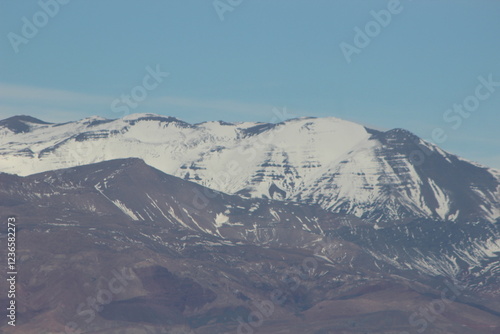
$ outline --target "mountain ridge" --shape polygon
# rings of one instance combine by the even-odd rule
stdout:
[[[274,307],[257,330],[262,333],[275,333],[288,330],[290,334],[339,332],[358,334],[377,328],[380,332],[415,331],[418,327],[409,319],[426,319],[424,311],[450,286],[459,291],[436,320],[426,322],[430,334],[468,334],[473,328],[479,334],[493,334],[498,329],[500,250],[498,224],[445,222],[417,220],[406,223],[375,226],[354,216],[329,212],[318,206],[268,199],[248,198],[222,193],[162,172],[136,157],[106,161],[25,176],[0,174],[0,215],[3,220],[8,216],[16,216],[19,242],[19,322],[15,329],[7,327],[5,319],[0,320],[0,328],[7,333],[39,334],[41,329],[49,333],[64,333],[64,324],[75,323],[84,333],[168,333],[172,332],[206,334],[238,332],[240,326],[254,324],[249,315],[263,302]],[[106,282],[124,269],[127,274],[127,286],[94,308],[93,321],[87,322],[88,309],[86,301],[108,290]],[[281,291],[282,299],[272,299],[272,294]],[[1,281],[0,288],[4,288],[8,281]],[[0,239],[7,235],[0,231]]]
[[[320,205],[329,211],[352,214],[372,222],[420,217],[445,220],[462,219],[486,219],[493,222],[500,216],[500,171],[467,161],[446,152],[406,130],[397,128],[384,132],[333,117],[325,118],[297,118],[275,123],[244,122],[234,123],[215,121],[190,124],[176,118],[152,114],[133,114],[120,119],[110,120],[99,117],[91,117],[78,121],[59,124],[31,124],[28,132],[16,132],[0,126],[0,171],[24,175],[50,170],[121,158],[136,157],[165,172],[226,193],[238,194],[245,197],[272,198]]]

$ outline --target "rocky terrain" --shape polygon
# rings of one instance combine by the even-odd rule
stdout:
[[[18,323],[16,327],[7,326],[5,317],[0,320],[0,332],[31,334],[76,333],[108,334],[165,333],[215,334],[224,333],[398,333],[463,333],[492,334],[500,332],[500,243],[498,223],[489,219],[436,220],[429,217],[407,217],[398,221],[363,219],[353,214],[332,212],[319,204],[268,198],[247,198],[210,189],[187,179],[169,175],[137,158],[107,161],[24,176],[0,173],[0,218],[17,217]],[[7,291],[7,281],[1,280],[0,291]],[[6,237],[3,230],[0,239],[3,246]]]

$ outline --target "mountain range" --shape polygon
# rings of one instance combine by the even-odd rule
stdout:
[[[446,222],[417,219],[383,228],[374,228],[373,224],[350,215],[329,212],[318,206],[266,199],[248,199],[235,195],[228,195],[164,173],[147,165],[141,159],[115,160],[21,177],[9,174],[0,174],[0,211],[4,220],[13,215],[18,219],[19,323],[15,328],[0,323],[2,333],[47,334],[80,332],[96,334],[219,333],[415,333],[424,329],[428,333],[497,333],[500,319],[500,235],[499,224]],[[110,282],[122,272],[123,289],[112,290]],[[434,307],[445,295],[443,310]],[[0,289],[7,289],[7,281],[1,281]]]
[[[0,121],[0,220],[17,219],[18,326],[8,326],[6,318],[0,319],[0,334],[155,334],[298,333],[389,334],[427,333],[434,334],[494,334],[500,331],[500,264],[499,171],[454,156],[402,129],[383,132],[334,118],[299,118],[276,123],[237,123],[213,122],[190,124],[174,118],[141,113],[113,121],[97,117],[61,124],[52,124],[27,116],[18,116]],[[8,291],[8,281],[1,280],[0,291]],[[1,230],[0,241],[3,246],[8,234]],[[0,295],[1,304],[7,305],[6,294]],[[1,247],[0,255],[6,258],[7,247]]]
[[[222,192],[253,198],[267,198],[319,205],[328,211],[351,214],[375,222],[389,221],[420,217],[440,220],[465,221],[482,219],[494,222],[500,215],[500,171],[482,166],[449,153],[403,129],[395,129],[383,132],[336,118],[299,118],[276,123],[228,123],[220,121],[190,124],[175,118],[149,114],[134,114],[115,120],[93,117],[70,123],[52,124],[27,116],[16,116],[0,121],[0,171],[22,175],[122,158],[136,157],[164,172]]]

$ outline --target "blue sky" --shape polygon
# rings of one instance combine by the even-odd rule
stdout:
[[[394,1],[313,0],[219,0],[219,14],[212,0],[62,0],[22,1],[0,0],[0,118],[26,113],[48,121],[61,122],[97,115],[108,118],[122,117],[124,113],[111,107],[114,101],[124,106],[122,94],[147,93],[126,108],[130,113],[149,112],[174,116],[190,122],[212,120],[269,122],[274,118],[273,108],[286,108],[289,113],[298,116],[333,116],[358,122],[378,129],[405,128],[426,139],[432,139],[434,129],[439,128],[439,144],[443,149],[490,166],[500,168],[500,87],[479,88],[482,98],[473,100],[481,79],[500,82],[500,1],[490,0],[401,0],[398,6]],[[170,74],[149,88],[143,89],[145,77],[157,68]],[[367,24],[370,29],[369,45],[356,44],[356,27],[366,34]],[[466,101],[471,111],[463,114],[447,110]],[[346,58],[340,46],[348,44],[358,50]],[[391,14],[382,24],[376,22],[373,12]],[[53,16],[43,14],[43,2]],[[29,24],[34,24],[35,32],[29,30]]]

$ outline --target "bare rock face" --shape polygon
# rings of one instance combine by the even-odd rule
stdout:
[[[6,319],[0,319],[0,333],[84,333],[100,334],[171,333],[208,334],[223,333],[424,333],[493,334],[500,331],[499,224],[485,219],[447,221],[408,217],[400,220],[374,220],[326,210],[319,205],[259,198],[247,198],[209,189],[197,183],[166,174],[138,159],[119,159],[20,177],[16,175],[0,174],[0,220],[15,215],[18,222],[18,322],[16,327],[7,326]],[[253,138],[266,129],[252,129],[245,134]],[[7,281],[1,280],[0,291],[7,291]],[[2,246],[6,236],[2,230]]]

